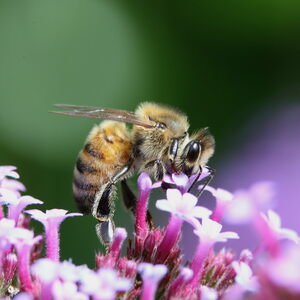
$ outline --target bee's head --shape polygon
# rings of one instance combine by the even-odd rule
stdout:
[[[173,139],[172,143],[170,144],[169,151],[170,162],[172,167],[172,171],[178,173],[182,172],[189,176],[189,175],[197,173],[201,167],[205,166],[209,159],[214,153],[215,143],[213,136],[209,132],[207,128],[205,128],[200,130],[190,138],[188,137],[184,140]]]

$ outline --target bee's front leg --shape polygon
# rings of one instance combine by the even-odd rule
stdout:
[[[127,175],[131,169],[132,163],[130,163],[118,171],[111,179],[107,184],[103,185],[101,189],[97,192],[96,197],[92,209],[92,215],[100,222],[96,226],[96,232],[99,239],[106,247],[112,242],[115,226],[112,218],[114,213],[114,203],[113,198],[116,193],[116,189],[115,184]]]
[[[165,173],[165,169],[162,163],[159,159],[157,159],[146,163],[145,165],[145,169],[150,169],[151,171],[150,173],[154,175],[155,180],[160,181],[162,180]]]

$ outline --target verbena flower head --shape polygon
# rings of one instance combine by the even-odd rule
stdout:
[[[21,196],[22,184],[17,181],[18,176],[13,167],[0,168],[0,201],[9,208],[2,210],[0,218],[0,297],[8,295],[18,300],[90,300],[112,300],[116,299],[131,300],[137,299],[144,300],[166,299],[175,300],[242,300],[248,297],[252,300],[271,299],[291,299],[300,299],[300,262],[299,235],[294,231],[282,227],[279,215],[273,211],[268,211],[274,191],[273,185],[268,182],[254,184],[250,189],[231,192],[221,188],[205,187],[216,199],[216,207],[211,211],[201,205],[201,201],[190,192],[191,186],[201,188],[201,180],[210,173],[204,172],[187,177],[183,174],[170,174],[165,176],[162,182],[153,182],[145,172],[138,177],[139,192],[135,214],[134,233],[117,226],[112,242],[104,253],[96,253],[96,267],[78,266],[70,260],[60,262],[59,227],[66,217],[82,215],[77,213],[69,213],[62,209],[53,209],[45,212],[35,209],[24,211],[27,205],[42,204],[41,201],[29,196]],[[238,234],[232,231],[222,232],[222,218],[231,223],[249,223],[263,238],[260,243],[253,246],[254,251],[244,250],[237,254],[226,246],[217,252],[214,244],[219,242],[226,243],[228,239],[239,239]],[[162,227],[150,223],[147,214],[149,200],[153,201],[150,196],[152,189],[161,187],[166,196],[162,199],[155,202],[158,213],[162,210],[170,213],[167,225]],[[198,242],[193,251],[194,255],[190,261],[186,259],[180,245],[183,221],[189,222],[192,226],[188,226],[189,234],[195,238]],[[31,218],[44,224],[45,238],[35,235],[31,227]],[[122,251],[126,244],[128,238],[127,252]],[[10,187],[7,180],[15,180]],[[42,247],[47,249],[44,257]]]

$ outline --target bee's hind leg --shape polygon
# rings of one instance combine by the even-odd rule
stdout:
[[[99,239],[101,243],[103,243],[106,247],[109,246],[113,239],[114,232],[115,226],[112,218],[114,213],[114,203],[113,199],[116,193],[116,183],[123,178],[130,171],[131,164],[127,165],[120,170],[113,176],[109,182],[102,186],[102,188],[97,192],[96,197],[92,209],[92,215],[100,222],[96,226],[96,232]]]
[[[122,180],[121,183],[121,189],[123,202],[126,208],[132,212],[135,215],[136,206],[137,202],[137,198],[128,185],[126,180]],[[147,211],[147,221],[149,228],[149,230],[153,230],[154,228],[153,218],[152,217],[148,209]]]

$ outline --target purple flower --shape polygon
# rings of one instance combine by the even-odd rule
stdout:
[[[27,210],[26,213],[30,214],[32,218],[40,222],[44,225],[45,229],[46,236],[47,250],[47,257],[56,261],[59,261],[59,228],[61,223],[68,217],[79,216],[83,215],[80,213],[71,213],[67,214],[68,211],[61,209],[56,209],[46,210],[46,213],[36,209],[31,210]]]
[[[155,295],[158,284],[161,279],[166,275],[167,271],[168,271],[166,266],[164,265],[153,265],[149,263],[140,263],[138,266],[138,271],[141,275],[143,282],[141,300],[151,300],[155,299]]]
[[[169,174],[165,174],[163,178],[163,182],[174,185],[183,193],[185,193],[189,191],[189,190],[196,180],[199,182],[210,174],[209,170],[205,167],[204,167],[200,176],[197,174],[192,175],[189,177],[183,173],[177,174],[174,173],[170,175]]]

